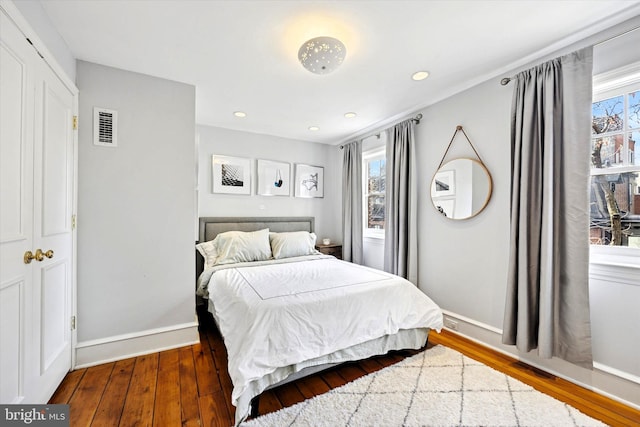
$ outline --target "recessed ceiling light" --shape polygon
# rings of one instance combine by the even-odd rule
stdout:
[[[424,80],[425,79],[429,76],[429,72],[427,71],[417,71],[419,72],[415,72],[412,76],[412,79],[416,81]]]
[[[246,117],[246,113],[242,111],[236,111],[233,113],[235,117],[243,118]]]
[[[320,128],[317,126],[310,126],[308,129],[311,131],[318,131]]]
[[[354,112],[348,112],[344,114],[344,117],[347,118],[353,118],[357,116],[358,115]]]

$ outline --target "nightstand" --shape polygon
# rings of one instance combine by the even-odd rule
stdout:
[[[315,246],[317,250],[326,255],[331,255],[337,258],[338,259],[342,259],[342,245],[340,244],[331,244],[327,245],[319,244]]]

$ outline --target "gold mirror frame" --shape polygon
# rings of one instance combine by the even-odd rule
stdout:
[[[468,158],[456,158],[440,166],[432,179],[430,187],[430,195],[432,203],[435,209],[447,218],[455,220],[462,220],[474,217],[484,210],[492,196],[492,180],[491,175],[485,165],[480,161]]]

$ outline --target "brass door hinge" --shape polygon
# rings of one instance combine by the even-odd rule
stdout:
[[[76,215],[74,215],[76,214],[72,215],[71,222],[72,230],[75,230],[76,228]]]
[[[76,316],[72,316],[71,319],[71,330],[75,330],[76,328]]]
[[[74,114],[72,121],[72,126],[73,130],[77,130],[78,128],[78,116],[75,116]]]

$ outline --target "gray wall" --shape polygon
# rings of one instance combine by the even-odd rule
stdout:
[[[487,82],[441,102],[423,111],[423,121],[416,127],[417,153],[418,158],[419,206],[418,216],[419,232],[419,285],[444,308],[490,325],[501,326],[504,301],[504,286],[507,270],[509,227],[510,150],[509,126],[511,87],[503,87],[496,80]],[[457,125],[462,125],[492,175],[493,191],[490,202],[481,214],[468,220],[454,221],[443,216],[434,208],[429,195],[431,181]],[[459,157],[474,158],[474,153],[462,134],[458,134],[447,156],[447,160]]]
[[[80,91],[79,115],[78,238],[78,342],[181,324],[195,321],[193,225],[195,214],[195,90],[193,86],[85,62],[77,61],[77,84]],[[116,110],[118,114],[118,148],[93,146],[92,119],[94,106]]]
[[[314,216],[316,231],[319,239],[327,237],[340,242],[342,233],[341,228],[341,151],[338,147],[315,143],[298,141],[278,137],[198,125],[198,184],[199,216]],[[274,160],[291,163],[291,180],[293,179],[295,169],[294,164],[298,163],[324,167],[324,198],[302,198],[279,196],[256,196],[256,159]],[[253,159],[253,179],[251,195],[236,195],[214,194],[212,190],[212,156],[215,154]]]

